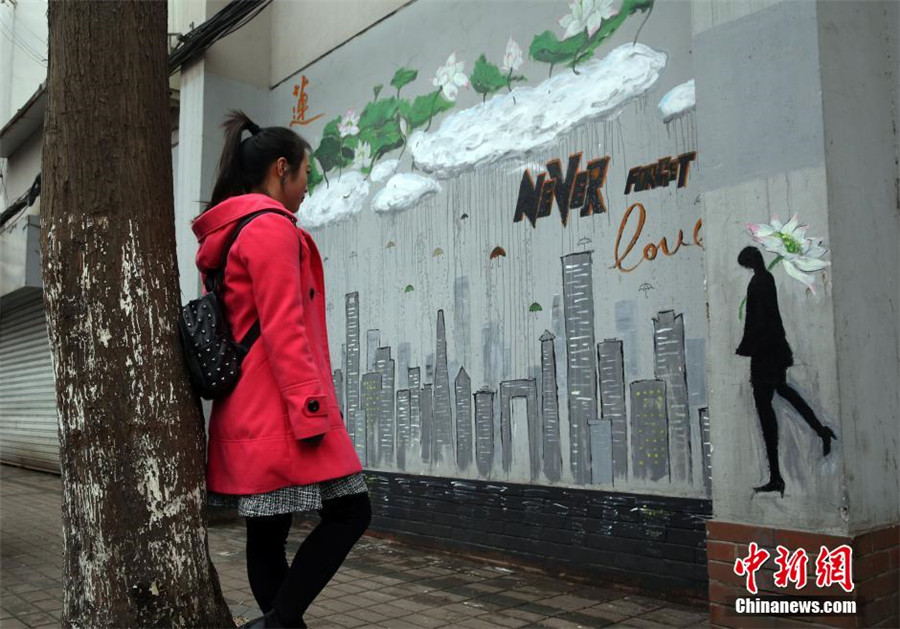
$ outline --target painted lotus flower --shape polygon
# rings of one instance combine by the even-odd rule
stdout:
[[[754,240],[768,251],[777,255],[776,259],[769,265],[770,270],[778,261],[782,263],[788,275],[799,281],[815,293],[815,273],[826,268],[830,263],[822,259],[827,251],[821,244],[821,239],[806,237],[807,226],[800,224],[796,215],[783,225],[777,217],[773,217],[771,223],[746,224]]]
[[[353,161],[350,169],[361,170],[366,167],[368,167],[372,156],[370,143],[362,142],[358,146],[355,152]]]
[[[464,62],[456,60],[454,51],[448,58],[446,63],[438,69],[436,74],[432,82],[435,87],[439,87],[445,98],[455,102],[459,87],[469,87],[469,81],[464,72]]]
[[[342,118],[338,125],[338,130],[342,138],[358,134],[359,130],[358,124],[360,118],[351,107]]]
[[[507,44],[506,50],[503,58],[502,71],[506,73],[517,70],[520,68],[523,62],[523,51],[516,41],[510,38]]]
[[[564,38],[568,38],[587,30],[588,37],[592,37],[600,27],[602,23],[618,13],[613,9],[614,0],[574,0],[570,5],[570,13],[559,19],[559,23],[565,30]]]

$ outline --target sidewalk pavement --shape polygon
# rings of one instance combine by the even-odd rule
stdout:
[[[594,586],[474,560],[366,536],[362,537],[338,573],[304,616],[312,629],[376,628],[397,629],[435,629],[443,626],[475,629],[537,627],[562,629],[581,627],[708,627],[708,614],[701,608],[676,605],[644,596],[630,595],[598,584]],[[62,577],[61,482],[58,476],[4,465],[0,469],[0,629],[31,627],[59,627],[62,610]],[[210,552],[226,599],[238,624],[260,615],[247,583],[244,556],[244,521],[239,521],[211,526],[209,533]],[[306,522],[294,526],[287,548],[290,559],[311,526]]]

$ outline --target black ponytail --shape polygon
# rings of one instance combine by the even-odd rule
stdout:
[[[243,111],[231,110],[222,125],[225,130],[225,141],[211,198],[204,212],[232,196],[244,194],[262,183],[271,164],[279,158],[284,157],[289,165],[289,173],[295,172],[300,166],[305,155],[311,152],[310,144],[290,129],[283,127],[270,127],[260,128]],[[242,140],[242,135],[245,130],[250,132],[250,136]]]

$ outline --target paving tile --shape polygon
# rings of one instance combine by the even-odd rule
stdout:
[[[455,623],[455,626],[470,629],[497,629],[498,625],[490,620],[482,617],[475,617],[462,620]]]
[[[323,619],[327,622],[351,629],[358,627],[368,626],[369,623],[365,620],[348,616],[344,614],[335,614],[337,615],[328,616]]]
[[[508,612],[513,610],[506,610],[490,615],[490,621],[495,623],[499,627],[508,627],[515,629],[529,625],[533,621],[508,615]]]
[[[693,612],[667,607],[662,608],[642,615],[639,618],[661,623],[673,627],[685,627],[696,624],[708,619],[708,614],[700,612]]]
[[[599,619],[600,622],[605,622],[618,623],[630,617],[629,615],[620,613],[604,607],[596,606],[595,607],[582,609],[577,612],[569,612]]]
[[[379,623],[388,619],[387,616],[378,613],[366,608],[359,608],[357,609],[348,611],[344,615],[371,623]]]
[[[672,626],[650,620],[648,620],[638,617],[632,617],[619,624],[619,626],[641,629],[667,629]]]
[[[591,627],[594,625],[588,625],[558,617],[543,619],[538,625],[554,629],[583,629],[586,627]]]
[[[536,622],[541,620],[546,616],[519,608],[515,608],[513,609],[508,609],[498,613],[498,616],[506,616],[515,618],[529,622]]]

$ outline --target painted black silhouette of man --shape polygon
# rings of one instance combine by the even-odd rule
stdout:
[[[792,351],[787,341],[778,305],[777,290],[773,276],[767,269],[761,253],[756,247],[748,246],[739,253],[738,262],[741,266],[753,270],[754,274],[748,285],[744,334],[735,354],[751,358],[751,382],[756,407],[766,447],[769,470],[769,482],[753,489],[757,492],[779,492],[783,497],[784,481],[781,475],[778,454],[778,425],[772,402],[775,391],[790,403],[822,440],[823,456],[827,456],[831,450],[831,441],[836,438],[835,433],[820,422],[813,411],[796,390],[786,383],[786,371],[793,363]]]

